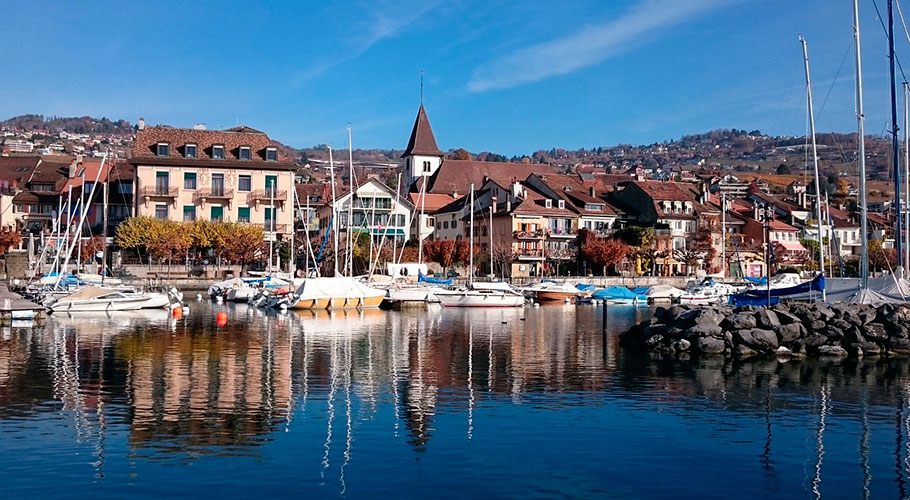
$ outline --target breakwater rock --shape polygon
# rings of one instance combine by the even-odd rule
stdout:
[[[636,325],[619,337],[624,346],[644,348],[661,353],[694,353],[708,355],[737,356],[771,355],[788,356],[910,356],[910,307],[886,304],[881,306],[811,303],[779,303],[770,308],[747,306],[735,308],[723,305],[692,306],[682,305],[658,308],[649,322]]]

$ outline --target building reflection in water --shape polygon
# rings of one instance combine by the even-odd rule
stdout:
[[[357,457],[357,429],[365,424],[386,425],[394,438],[404,437],[419,458],[431,447],[440,415],[457,415],[465,427],[447,430],[475,440],[493,404],[520,404],[552,412],[581,405],[644,407],[681,415],[696,413],[710,420],[732,412],[756,417],[762,437],[757,460],[771,482],[780,481],[773,457],[779,420],[797,410],[811,416],[812,449],[804,487],[818,498],[824,491],[827,429],[846,418],[855,424],[862,496],[869,497],[874,478],[872,432],[890,432],[897,442],[892,457],[899,495],[910,474],[910,421],[907,362],[895,360],[846,360],[838,363],[756,360],[744,363],[721,359],[686,361],[621,350],[615,332],[647,318],[647,309],[611,310],[605,346],[598,308],[557,305],[537,308],[472,310],[306,312],[270,313],[243,305],[211,306],[201,304],[185,320],[175,321],[164,311],[76,317],[52,316],[42,328],[0,328],[0,419],[54,410],[72,419],[72,438],[91,447],[97,477],[104,477],[106,434],[112,424],[125,426],[133,458],[167,455],[180,459],[200,453],[255,455],[276,432],[303,430],[320,434],[320,450],[301,450],[301,455],[312,455],[321,480],[344,494],[350,467]],[[219,329],[214,323],[215,311],[229,312],[228,326]],[[856,401],[846,408],[837,401]]]

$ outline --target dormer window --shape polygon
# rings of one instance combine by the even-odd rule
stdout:
[[[197,156],[197,145],[195,144],[187,144],[185,147],[185,157],[188,158],[196,158]]]
[[[224,159],[224,146],[222,145],[213,145],[212,148],[212,158],[218,160]]]
[[[266,161],[277,161],[277,148],[271,147],[265,149],[265,157]]]
[[[239,152],[238,159],[243,160],[251,160],[251,148],[247,146],[242,146],[239,148]]]
[[[565,207],[565,201],[560,199],[559,201],[558,199],[558,208],[560,209],[564,209]]]
[[[431,162],[429,161],[424,161],[423,164],[423,172],[428,173],[431,171]]]
[[[167,143],[161,142],[163,143],[157,143],[156,148],[156,152],[157,156],[169,156],[169,144]]]
[[[550,199],[546,199],[545,202],[545,208],[552,208],[552,200]]]

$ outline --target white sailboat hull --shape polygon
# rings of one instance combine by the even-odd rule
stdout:
[[[520,295],[511,293],[489,293],[472,290],[473,291],[455,292],[450,292],[437,294],[437,298],[444,307],[521,307],[524,303],[524,297]]]

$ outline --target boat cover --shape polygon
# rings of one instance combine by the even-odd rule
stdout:
[[[454,280],[448,279],[443,279],[432,277],[428,277],[422,272],[418,274],[418,282],[424,282],[433,284],[446,285],[452,285]]]
[[[385,296],[385,291],[372,288],[350,277],[318,277],[303,280],[296,293],[303,300],[332,298],[336,299],[347,298],[355,298],[380,297]]]
[[[641,294],[636,293],[626,287],[615,285],[617,286],[612,286],[605,289],[595,291],[592,295],[593,299],[604,300],[612,300],[625,299],[632,300],[637,299],[641,301],[646,301],[647,297]]]

